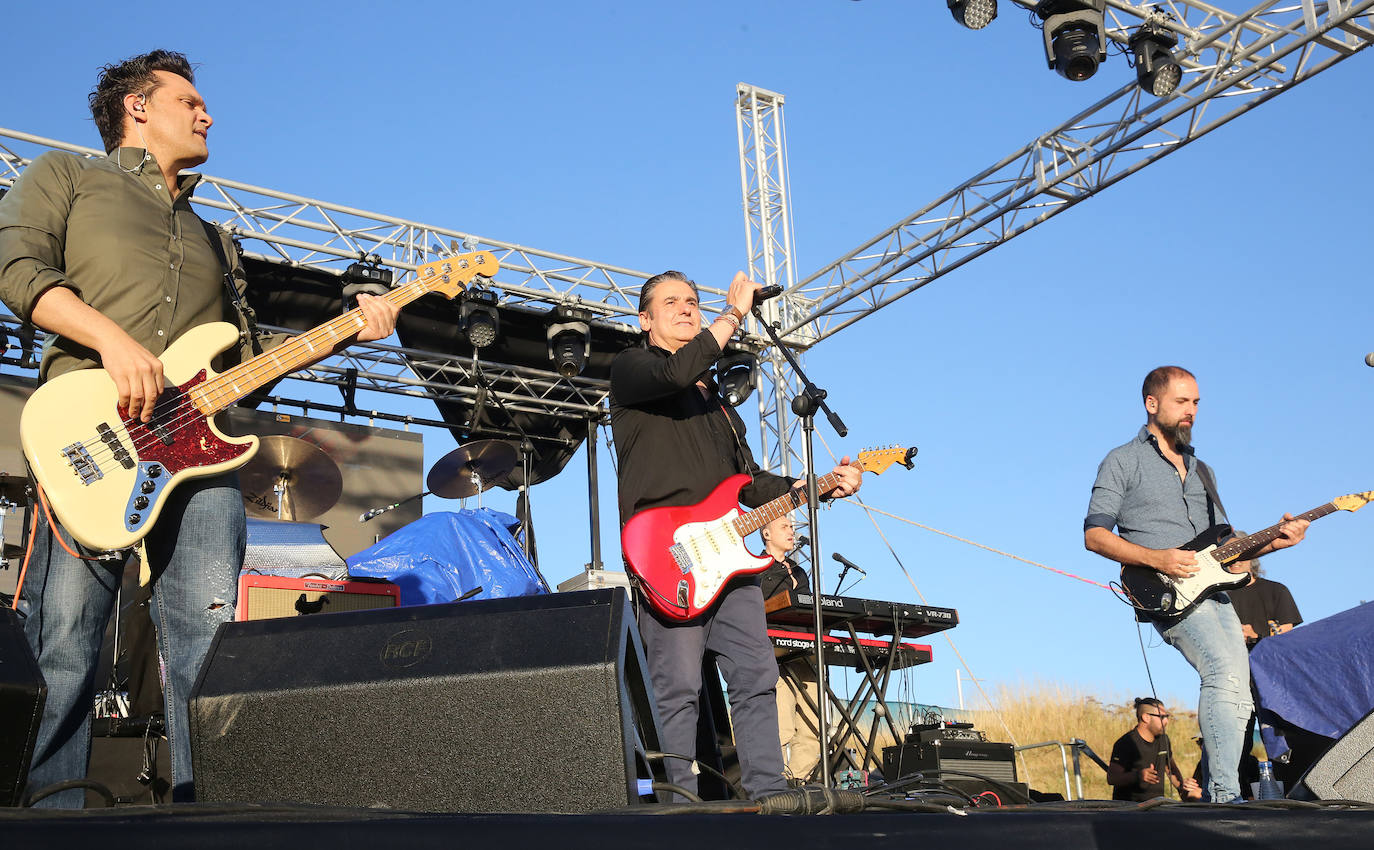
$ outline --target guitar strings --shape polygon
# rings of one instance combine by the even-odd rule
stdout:
[[[220,411],[228,404],[218,405],[214,400],[226,394],[226,385],[234,387],[238,399],[247,394],[238,388],[239,381],[260,384],[262,379],[270,379],[274,372],[280,374],[282,355],[315,354],[313,339],[324,336],[336,340],[358,333],[367,325],[359,308],[355,308],[316,328],[293,337],[269,352],[237,365],[200,385],[200,395]],[[154,428],[159,427],[171,437],[213,415],[202,416],[190,399],[193,389],[174,395],[173,409],[169,411],[166,406],[172,399],[165,400],[160,396],[154,407],[154,415],[147,424],[121,414],[122,435],[133,448],[136,455],[141,455],[163,440]],[[403,306],[428,291],[417,279],[380,296]],[[94,461],[106,461],[115,458],[115,449],[97,436],[80,443]],[[339,335],[346,325],[359,325],[351,334]],[[135,436],[134,426],[141,426],[147,436]],[[412,296],[413,289],[423,290]],[[279,361],[274,365],[267,365],[272,360]]]

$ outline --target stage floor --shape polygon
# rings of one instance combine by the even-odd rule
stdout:
[[[455,844],[528,848],[629,848],[790,847],[956,847],[960,850],[1098,848],[1102,850],[1208,848],[1284,848],[1319,846],[1324,850],[1370,847],[1374,840],[1374,806],[1350,807],[1282,801],[1234,806],[1191,804],[1140,805],[1082,801],[966,811],[912,812],[867,811],[841,815],[763,815],[747,810],[752,804],[704,804],[697,806],[644,806],[620,812],[574,815],[522,814],[438,814],[279,805],[185,804],[62,812],[0,808],[0,832],[8,847],[66,848],[108,846],[224,848],[266,850],[309,847],[352,848],[453,848]]]

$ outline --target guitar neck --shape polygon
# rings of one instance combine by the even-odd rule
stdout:
[[[1244,553],[1264,546],[1281,536],[1280,530],[1281,522],[1248,536],[1232,540],[1219,547],[1213,552],[1213,556],[1221,563],[1228,563]],[[1306,520],[1310,522],[1335,512],[1338,508],[1332,501],[1296,516],[1295,519]]]
[[[773,500],[746,514],[737,517],[734,521],[734,526],[741,538],[761,528],[768,523],[789,513],[807,502],[805,490],[792,489],[786,494]],[[817,478],[817,493],[824,493],[834,488],[840,481],[839,474],[832,472]]]
[[[341,342],[358,334],[367,324],[360,309],[355,308],[309,331],[290,338],[281,345],[242,363],[207,381],[192,391],[193,402],[206,416],[212,416],[249,394],[282,376],[323,359],[331,354]],[[390,290],[381,297],[401,308],[432,290],[435,286],[416,280]]]

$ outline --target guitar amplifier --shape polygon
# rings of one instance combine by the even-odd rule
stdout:
[[[915,773],[928,773],[933,780],[975,780],[980,777],[1006,783],[1016,783],[1016,773],[1014,749],[1012,744],[967,740],[942,739],[908,742],[902,745],[883,748],[884,778],[890,782]]]
[[[283,576],[250,574],[240,575],[236,619],[241,621],[266,619],[399,606],[399,587],[389,582],[361,581],[339,581],[316,578],[296,578]]]

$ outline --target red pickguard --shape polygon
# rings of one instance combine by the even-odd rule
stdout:
[[[142,463],[154,462],[162,465],[170,476],[181,471],[219,464],[243,456],[252,446],[229,443],[220,438],[210,427],[209,420],[194,407],[187,396],[189,390],[206,379],[206,370],[202,369],[190,380],[178,386],[166,388],[159,397],[158,407],[172,412],[155,416],[149,424],[129,420],[124,406],[118,409],[137,451],[138,461]],[[171,440],[169,445],[163,438],[163,433]],[[158,425],[165,429],[160,434]]]

